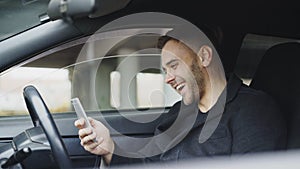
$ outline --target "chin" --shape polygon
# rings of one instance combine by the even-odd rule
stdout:
[[[190,98],[183,98],[183,102],[185,105],[189,105],[193,103],[194,99]]]

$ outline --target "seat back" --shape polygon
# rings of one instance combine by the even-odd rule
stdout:
[[[260,63],[252,81],[250,85],[253,88],[264,91],[273,97],[278,103],[282,113],[284,113],[285,120],[287,121],[288,132],[287,149],[300,148],[300,63],[296,62],[300,59],[300,43],[294,42],[289,42],[276,45],[267,50]]]

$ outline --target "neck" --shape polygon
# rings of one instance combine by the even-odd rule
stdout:
[[[209,111],[216,103],[217,102],[219,97],[225,88],[227,83],[225,77],[218,77],[218,76],[214,78],[213,77],[207,78],[205,86],[205,92],[203,96],[201,98],[199,102],[198,107],[199,108],[201,112],[205,113]]]

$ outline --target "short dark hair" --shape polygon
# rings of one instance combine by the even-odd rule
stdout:
[[[169,40],[174,40],[178,41],[178,40],[169,36],[165,35],[160,37],[159,38],[157,44],[157,48],[160,49],[162,49]]]

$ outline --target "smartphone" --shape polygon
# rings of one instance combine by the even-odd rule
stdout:
[[[83,118],[85,122],[84,128],[85,126],[85,128],[88,127],[92,128],[92,127],[87,117],[86,112],[85,112],[81,103],[79,99],[80,98],[73,98],[72,97],[71,102],[74,108],[77,115],[78,119]],[[97,142],[97,140],[95,139],[92,141]]]
[[[87,117],[86,112],[85,112],[81,103],[79,99],[80,98],[73,98],[72,97],[71,102],[74,108],[77,115],[78,119],[83,118],[85,121],[85,127],[84,125],[85,129],[87,127],[91,127],[92,129],[92,127]]]

